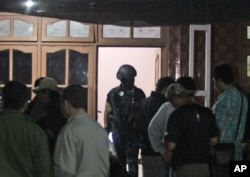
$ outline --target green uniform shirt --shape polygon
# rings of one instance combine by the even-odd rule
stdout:
[[[15,110],[7,110],[7,109],[0,112],[0,177],[47,177],[51,176],[51,163],[46,136],[42,129],[38,126],[25,114]]]

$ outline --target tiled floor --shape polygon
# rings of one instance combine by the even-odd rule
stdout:
[[[142,173],[142,167],[141,163],[139,163],[138,177],[142,177],[143,176]],[[114,152],[114,148],[111,142],[110,147],[110,151],[113,152]],[[112,136],[113,135],[109,134],[109,138],[112,143],[113,141],[112,140]],[[140,162],[140,152],[139,151],[139,155],[138,158]],[[128,165],[127,168],[128,170]]]
[[[139,164],[139,168],[138,177],[142,177],[143,176],[142,173],[142,166],[140,162]],[[114,145],[113,147],[112,142],[110,145],[110,151],[113,152],[114,152]],[[112,141],[113,143],[112,139],[112,136],[110,132],[109,137],[111,143]],[[140,161],[140,155],[138,157]],[[138,153],[140,154],[140,152]],[[128,169],[128,166],[127,167]]]

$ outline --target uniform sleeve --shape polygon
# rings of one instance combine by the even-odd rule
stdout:
[[[166,150],[162,140],[163,136],[165,132],[164,127],[164,121],[166,113],[164,113],[168,110],[164,109],[164,105],[162,105],[152,119],[149,124],[148,128],[148,132],[149,138],[151,145],[155,152],[159,152],[162,154],[164,154]]]
[[[111,91],[109,91],[107,95],[106,102],[110,104],[111,102]]]
[[[54,168],[55,172],[55,177],[72,177],[76,175],[76,164],[77,160],[76,157],[77,157],[75,144],[74,141],[75,137],[73,136],[72,132],[64,128],[60,133],[57,140],[54,157],[54,162],[55,164]]]
[[[32,159],[34,170],[34,176],[39,177],[43,177],[47,176],[49,177],[53,176],[52,161],[52,160],[50,157],[49,149],[48,144],[48,140],[46,135],[40,127],[36,126],[35,127],[33,133],[33,137],[31,149],[32,155]]]
[[[116,95],[117,91],[119,88],[120,87],[117,87],[113,88],[109,91],[107,95],[106,102],[110,104],[112,103],[112,98],[113,100],[114,95]]]

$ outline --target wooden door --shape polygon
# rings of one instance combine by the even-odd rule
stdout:
[[[79,84],[88,89],[88,106],[87,111],[93,118],[95,115],[94,111],[95,109],[95,78],[94,73],[95,75],[95,70],[94,63],[95,65],[94,51],[94,47],[76,46],[42,46],[41,72],[41,76],[50,77],[54,78],[58,83],[59,88],[63,89],[64,88],[71,84]]]

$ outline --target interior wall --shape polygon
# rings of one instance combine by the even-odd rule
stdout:
[[[135,79],[135,85],[140,88],[145,92],[146,96],[150,95],[151,91],[155,89],[155,60],[156,54],[159,50],[159,48],[131,47],[98,47],[98,74],[97,83],[97,107],[98,115],[97,119],[100,124],[103,125],[103,113],[107,94],[111,88],[118,86],[121,82],[116,78],[116,74],[120,66],[124,64],[130,64],[135,67],[137,71],[137,75]]]

